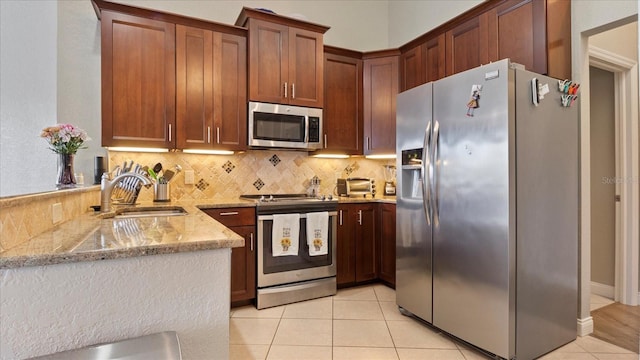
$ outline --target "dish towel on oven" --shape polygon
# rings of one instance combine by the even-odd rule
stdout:
[[[298,254],[299,233],[300,227],[300,215],[296,213],[297,214],[274,214],[273,217],[272,242],[272,256],[297,256]]]
[[[309,249],[309,256],[327,255],[328,251],[327,239],[328,231],[328,212],[315,212],[311,213],[307,213],[306,224],[307,242]]]

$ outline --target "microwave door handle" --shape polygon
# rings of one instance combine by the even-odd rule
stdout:
[[[304,143],[308,143],[309,141],[309,115],[305,115],[305,125],[304,130],[305,134],[304,139]]]

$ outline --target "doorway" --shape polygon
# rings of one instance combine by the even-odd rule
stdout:
[[[594,66],[590,66],[589,72],[590,86],[590,98],[591,184],[591,285],[591,311],[613,303],[615,296],[615,260],[616,238],[618,234],[618,217],[617,202],[618,157],[617,150],[619,143],[617,132],[619,128],[616,117],[615,73]]]
[[[604,133],[592,134],[588,140],[590,148],[589,165],[596,167],[591,170],[591,201],[598,196],[604,199],[591,205],[590,221],[591,229],[591,258],[590,264],[592,288],[623,304],[632,305],[638,304],[638,202],[639,198],[638,169],[638,61],[637,49],[638,39],[637,20],[630,23],[590,36],[588,44],[589,62],[590,126],[601,126],[592,130]],[[601,189],[603,194],[595,195]],[[611,245],[612,236],[615,240]]]

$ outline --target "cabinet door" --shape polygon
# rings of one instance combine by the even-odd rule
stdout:
[[[289,72],[288,68],[289,46],[288,27],[283,25],[275,24],[270,22],[254,19],[249,19],[249,98],[253,101],[259,101],[275,103],[282,103],[285,98],[285,90],[288,97],[288,84],[285,86]]]
[[[214,90],[214,108],[215,148],[229,150],[247,150],[247,111],[246,88],[247,84],[246,73],[246,38],[239,36],[227,34],[214,33],[214,76],[213,80]]]
[[[359,206],[354,214],[356,218],[356,282],[361,282],[377,279],[377,264],[375,208],[373,204]]]
[[[324,128],[324,147],[323,151],[344,153],[352,155],[362,154],[362,117],[361,113],[362,99],[362,60],[325,52],[324,59],[325,64],[324,68],[325,74],[324,88],[325,92],[323,114]]]
[[[288,67],[289,71],[288,82],[289,89],[286,93],[288,103],[295,105],[321,108],[323,105],[323,38],[322,34],[306,30],[294,28],[289,28],[289,48]]]
[[[400,56],[400,78],[401,80],[400,91],[404,91],[425,83],[424,61],[425,49],[425,44],[421,44],[407,51]]]
[[[256,294],[256,256],[254,238],[255,226],[242,226],[240,227],[230,227],[231,230],[244,237],[245,241],[245,247],[231,248],[231,302],[254,299]]]
[[[364,109],[364,133],[365,137],[364,150],[364,155],[383,154],[394,154],[396,150],[395,146],[396,112],[396,97],[398,93],[398,55],[380,58],[366,59],[364,63],[363,89],[364,95],[363,105]]]
[[[211,133],[213,125],[214,93],[213,82],[213,32],[202,29],[177,25],[176,30],[176,102],[177,148],[183,149],[194,148],[212,148]]]
[[[175,126],[175,28],[174,24],[107,11],[103,11],[101,20],[102,56],[102,146],[125,146],[173,148],[175,141],[172,133]]]
[[[396,206],[392,204],[381,204],[380,207],[379,219],[380,229],[379,233],[380,239],[380,255],[379,278],[382,280],[395,287],[396,257]]]
[[[204,209],[205,213],[245,238],[245,247],[232,248],[231,259],[231,301],[233,302],[255,298],[256,286],[256,263],[255,224],[256,220],[255,215],[255,208],[245,207],[238,208],[226,208]]]
[[[494,61],[509,58],[514,62],[524,65],[527,70],[543,74],[547,73],[546,26],[546,8],[544,0],[510,0],[488,11],[489,39],[495,39],[489,42],[489,60]]]
[[[446,32],[446,74],[447,76],[467,70],[488,63],[489,58],[488,51],[488,27],[487,23],[488,15],[486,12],[476,17],[471,19],[449,31]]]
[[[339,205],[338,210],[337,242],[336,246],[337,272],[337,284],[342,285],[356,283],[355,273],[356,255],[354,225],[355,217],[353,216],[354,210],[350,205]]]
[[[434,38],[429,40],[424,44],[425,50],[424,55],[425,59],[424,63],[425,69],[425,82],[431,82],[446,77],[446,64],[445,59],[446,55],[445,48],[445,35],[444,33]]]

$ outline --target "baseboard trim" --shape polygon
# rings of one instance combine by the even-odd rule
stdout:
[[[610,285],[603,284],[591,281],[591,293],[594,294],[601,296],[606,297],[610,299],[614,299],[615,295],[615,287]]]
[[[593,319],[590,315],[589,317],[580,319],[581,318],[577,319],[577,330],[578,336],[586,336],[592,333],[593,333],[594,328],[594,324]]]

